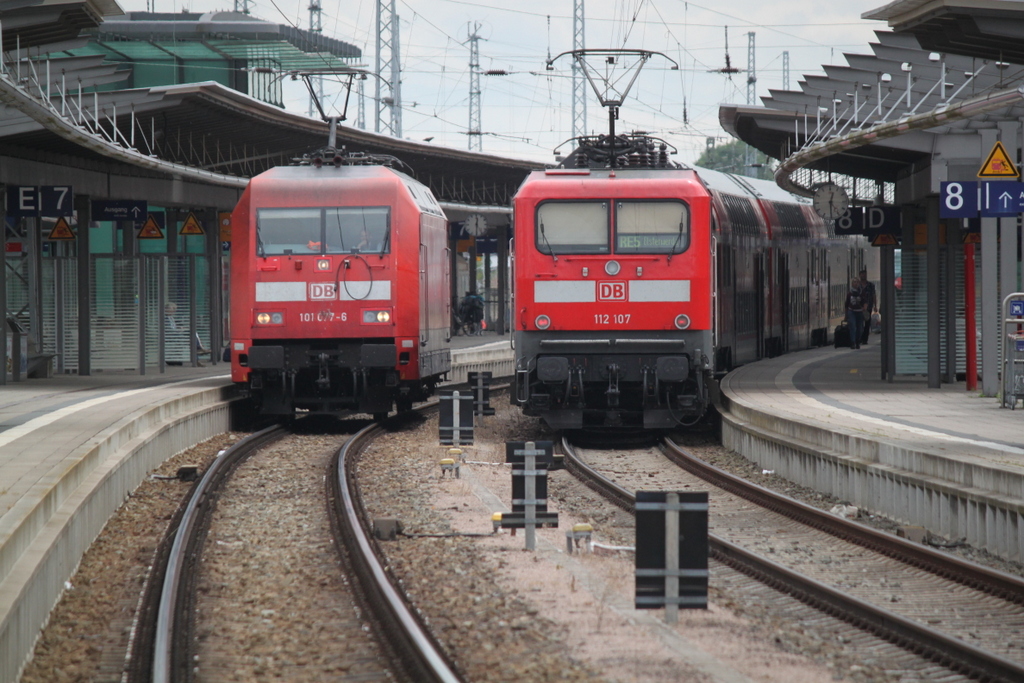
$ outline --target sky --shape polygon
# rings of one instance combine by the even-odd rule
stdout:
[[[754,33],[756,105],[771,88],[782,89],[784,53],[789,52],[789,87],[796,90],[803,74],[821,74],[823,64],[846,64],[843,53],[869,53],[875,30],[886,30],[885,22],[861,20],[861,14],[886,4],[883,0],[852,0],[842,3],[801,0],[704,0],[700,3],[671,0],[584,0],[586,48],[639,49],[663,53],[648,60],[621,107],[616,132],[643,130],[661,137],[677,150],[676,161],[694,163],[712,139],[719,144],[732,140],[717,122],[719,105],[747,103],[749,33]],[[481,75],[481,150],[486,153],[551,162],[557,149],[566,154],[572,147],[563,143],[572,136],[572,57],[562,56],[546,71],[546,60],[573,49],[573,0],[396,0],[402,69],[402,137],[460,149],[469,149],[470,33],[479,35],[480,70],[504,70],[508,75]],[[374,69],[376,0],[321,0],[323,33],[361,48],[365,67]],[[309,0],[250,0],[250,14],[260,19],[304,29],[310,28]],[[124,11],[201,12],[233,10],[234,0],[117,0]],[[608,114],[587,85],[587,132],[607,133]],[[285,86],[286,109],[305,115],[309,109],[309,96],[300,83]],[[338,114],[345,95],[338,84],[325,82],[325,103]],[[374,130],[374,104],[369,98],[365,106],[367,129]],[[356,104],[350,103],[347,125],[356,123]],[[727,56],[739,73],[723,74]],[[373,82],[367,80],[365,94],[372,98]],[[622,69],[611,73],[621,83]]]

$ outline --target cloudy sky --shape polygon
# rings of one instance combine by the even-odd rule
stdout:
[[[788,51],[790,87],[796,90],[802,74],[820,74],[822,64],[845,64],[843,52],[868,53],[874,30],[885,29],[885,23],[859,19],[862,13],[886,4],[879,0],[816,3],[805,0],[733,0],[695,3],[678,0],[585,0],[586,48],[630,48],[661,52],[680,66],[673,71],[669,60],[655,56],[647,63],[621,109],[617,131],[644,130],[657,133],[678,149],[678,161],[694,162],[712,137],[723,143],[730,139],[717,123],[719,104],[746,102],[749,33],[754,32],[757,98],[783,86],[783,54]],[[572,135],[571,57],[557,59],[554,71],[545,71],[546,58],[572,49],[573,0],[397,0],[402,67],[403,137],[463,149],[468,148],[469,109],[469,34],[477,30],[481,70],[505,70],[509,75],[480,77],[482,146],[484,152],[550,161],[555,148]],[[376,0],[321,0],[323,33],[356,45],[363,51],[364,65],[374,68]],[[310,26],[309,0],[250,0],[250,11],[256,18],[306,29]],[[125,11],[145,11],[148,5],[159,12],[232,10],[233,0],[117,0]],[[588,86],[587,125],[592,132],[607,132],[607,115]],[[303,88],[286,90],[287,109],[306,114],[309,99]],[[728,55],[732,66],[743,71],[729,76],[721,73]],[[366,104],[367,126],[373,131],[373,102]],[[349,123],[355,123],[354,103],[349,110]],[[339,89],[325,85],[328,98]],[[373,88],[369,81],[365,92],[372,97]]]

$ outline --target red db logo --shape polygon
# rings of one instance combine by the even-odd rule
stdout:
[[[335,283],[309,283],[309,298],[312,300],[333,300],[337,298]]]
[[[626,301],[626,282],[598,282],[598,300],[603,301]]]

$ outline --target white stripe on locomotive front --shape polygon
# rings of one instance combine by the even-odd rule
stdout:
[[[596,301],[595,281],[589,280],[579,281],[561,280],[555,281],[536,281],[534,289],[534,302],[539,303],[573,303],[592,302]]]
[[[632,302],[690,302],[690,280],[635,280],[628,283],[628,300]]]
[[[324,298],[328,300],[335,299],[345,301],[366,301],[391,300],[391,282],[387,280],[376,280],[372,281],[344,281],[337,284],[337,297]],[[312,300],[308,295],[308,282],[256,282],[255,302],[291,302]]]
[[[620,281],[627,286],[628,293],[622,300],[633,302],[675,303],[690,301],[690,280],[635,280],[633,281]],[[556,281],[535,281],[534,286],[534,303],[593,303],[598,301],[596,283],[592,280],[558,280]],[[601,301],[614,301],[614,298],[606,298]]]

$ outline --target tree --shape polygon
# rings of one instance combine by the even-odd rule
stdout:
[[[705,151],[696,162],[695,166],[741,175],[746,175],[746,159],[747,145],[738,139],[724,144],[719,144]],[[774,161],[770,160],[767,156],[759,151],[754,149],[755,177],[768,180],[773,178]]]

